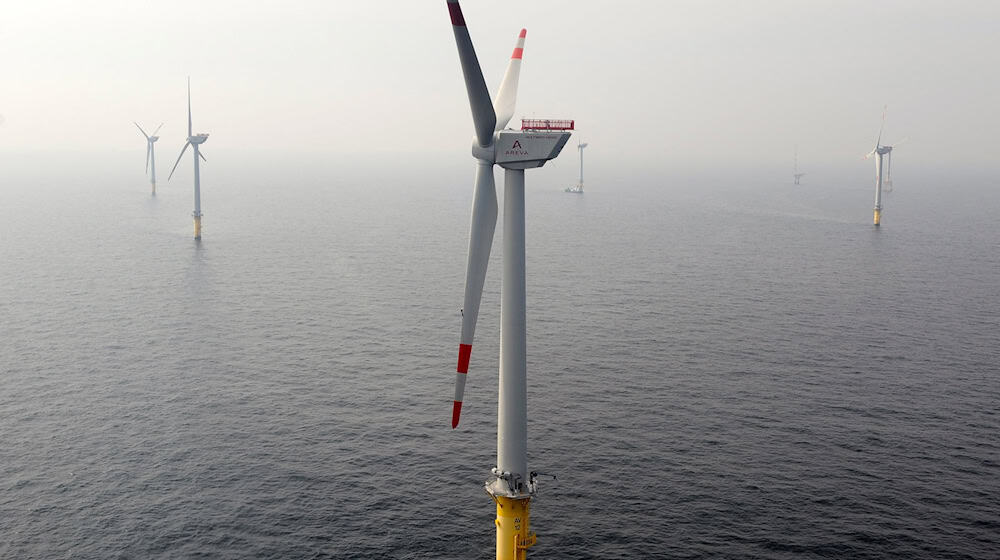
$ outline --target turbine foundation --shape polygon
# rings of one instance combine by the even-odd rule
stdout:
[[[194,215],[194,239],[199,240],[201,239],[201,215]]]
[[[494,496],[497,506],[495,524],[497,528],[496,539],[496,560],[524,560],[526,556],[526,550],[537,542],[536,534],[530,532],[530,497],[518,498],[512,498],[500,496]]]
[[[880,217],[881,209],[879,208],[875,208],[874,210],[874,214],[873,221],[875,226],[880,226]]]
[[[152,196],[155,196],[156,194],[156,184],[157,183],[153,182],[151,184],[151,192]]]

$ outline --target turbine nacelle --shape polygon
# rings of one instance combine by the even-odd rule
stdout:
[[[157,136],[152,136],[148,138],[148,142],[153,143],[155,143],[160,138]]]
[[[189,136],[187,140],[190,144],[200,144],[204,143],[207,139],[210,134],[204,133],[198,133],[200,134]]]
[[[543,166],[545,162],[557,157],[571,136],[568,132],[555,133],[545,132],[527,132],[503,131],[498,134],[498,140],[496,144],[496,164],[508,169],[525,169]]]
[[[525,169],[541,167],[548,161],[557,157],[570,138],[571,132],[542,132],[503,130],[494,134],[493,141],[489,146],[483,147],[479,145],[478,140],[473,139],[471,154],[477,159],[486,163],[499,165],[507,169]]]

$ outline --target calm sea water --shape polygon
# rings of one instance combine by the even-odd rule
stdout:
[[[473,164],[392,177],[390,170],[345,177],[336,166],[243,170],[222,160],[204,170],[204,242],[192,241],[190,182],[176,178],[151,199],[139,170],[95,163],[83,174],[45,167],[0,177],[0,558],[490,558],[493,544],[493,503],[480,487],[494,463],[500,271],[498,230],[460,429],[449,429]],[[560,192],[575,174],[572,160],[559,169],[528,173],[529,452],[531,467],[559,477],[542,482],[531,520],[540,538],[532,558],[994,558],[1000,553],[1000,297],[1000,193],[989,180],[912,177],[887,196],[883,228],[871,228],[871,181],[842,184],[816,179],[800,188],[774,181],[652,179],[625,175],[578,196]]]

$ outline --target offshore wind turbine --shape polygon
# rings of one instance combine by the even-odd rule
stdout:
[[[504,167],[504,208],[500,359],[497,437],[497,464],[484,486],[496,503],[496,559],[501,560],[520,560],[537,539],[530,531],[530,501],[535,493],[537,473],[527,471],[526,293],[525,270],[525,169],[539,167],[557,156],[570,137],[574,121],[522,120],[522,130],[505,129],[514,112],[526,30],[521,30],[496,97],[492,102],[458,0],[446,0],[470,103],[475,133],[471,149],[476,166],[462,324],[452,417],[453,429],[459,422],[474,334],[498,213],[493,165]]]
[[[800,181],[801,177],[805,175],[805,173],[799,173],[797,167],[797,144],[794,150],[794,172],[793,170],[794,184],[796,185],[800,185]]]
[[[583,149],[587,147],[588,143],[578,143],[578,147],[580,162],[580,176],[579,181],[576,186],[567,187],[564,192],[583,194],[584,190],[583,167]]]
[[[893,184],[891,175],[892,147],[890,146],[890,151],[886,155],[886,168],[885,179],[883,183],[885,193],[891,193],[893,189]]]
[[[873,150],[864,156],[865,160],[875,155],[876,176],[875,187],[875,202],[873,223],[876,227],[880,226],[880,222],[882,210],[883,176],[883,164],[885,159],[890,158],[893,146],[885,146],[881,145],[881,137],[884,127],[887,106],[883,108],[882,120],[875,146]]]
[[[886,170],[884,184],[884,189],[886,193],[892,192],[893,188],[893,182],[891,174],[892,150],[906,142],[908,138],[898,141],[894,146],[888,146],[890,151],[886,155]]]
[[[146,163],[146,172],[150,173],[150,177],[152,190],[152,196],[156,195],[155,155],[154,144],[159,138],[157,135],[158,130],[163,126],[162,122],[154,131],[152,135],[147,134],[137,122],[133,122],[147,140]]]
[[[189,145],[193,147],[194,157],[194,210],[193,214],[194,222],[194,237],[197,241],[201,239],[201,219],[202,215],[201,211],[200,194],[200,164],[199,159],[207,161],[200,151],[200,145],[206,141],[209,135],[205,133],[193,134],[192,129],[191,101],[190,88],[190,78],[188,78],[187,98],[188,102],[188,135],[187,140],[168,178],[169,181],[186,150]]]

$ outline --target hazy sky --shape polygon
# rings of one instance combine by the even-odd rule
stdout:
[[[668,165],[701,165],[713,159],[734,165],[787,163],[797,142],[803,164],[854,165],[874,142],[883,103],[890,105],[884,139],[890,143],[907,136],[906,160],[993,166],[1000,150],[1000,1],[959,2],[861,1],[674,2],[537,0],[465,1],[462,6],[490,89],[496,90],[519,29],[528,29],[516,116],[576,118],[579,138],[605,159]],[[445,0],[256,2],[239,1],[93,2],[7,2],[0,17],[0,150],[135,150],[142,158],[144,143],[131,121],[152,127],[163,120],[160,158],[172,159],[185,137],[185,76],[192,77],[195,130],[212,134],[204,151],[274,148],[283,152],[421,154],[437,159],[456,152],[467,156],[473,130]]]

